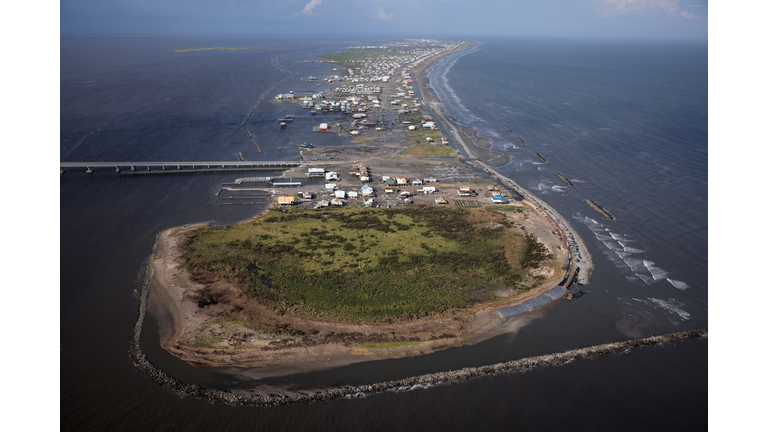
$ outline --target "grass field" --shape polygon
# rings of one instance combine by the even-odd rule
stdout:
[[[495,290],[513,288],[522,292],[537,283],[527,272],[549,258],[541,244],[515,230],[502,212],[477,208],[467,209],[426,206],[397,209],[341,209],[333,211],[270,211],[262,220],[240,225],[210,228],[199,231],[188,241],[186,259],[194,277],[203,282],[222,275],[240,287],[246,295],[272,307],[287,308],[301,315],[332,318],[344,321],[375,321],[383,317],[406,318],[455,311],[493,300]]]
[[[229,51],[234,50],[291,50],[293,49],[279,48],[246,48],[224,47],[208,47],[204,48],[184,49],[171,50],[167,52],[175,53],[192,52],[198,51],[217,50]]]
[[[389,57],[399,55],[396,53],[391,51],[387,51],[379,49],[349,49],[337,54],[328,54],[316,55],[331,63],[347,68],[355,68],[360,66],[359,62],[371,58],[377,58],[381,56]]]

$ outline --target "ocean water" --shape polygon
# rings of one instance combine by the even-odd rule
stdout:
[[[494,142],[492,149],[511,156],[510,162],[499,170],[550,204],[569,220],[586,242],[597,267],[588,290],[598,296],[634,307],[653,315],[658,322],[656,330],[707,325],[707,47],[703,44],[600,43],[498,42],[481,43],[477,48],[440,63],[432,70],[430,84],[441,99],[451,101],[445,109],[460,125],[471,126]],[[606,220],[583,201],[591,198],[617,219]],[[571,188],[554,175],[558,171],[575,184]],[[543,164],[533,153],[540,153],[548,162]]]
[[[430,70],[430,83],[458,124],[472,126],[493,140],[494,149],[513,157],[501,171],[558,209],[586,241],[597,267],[581,299],[555,303],[531,314],[520,331],[424,357],[358,364],[327,371],[263,380],[265,384],[301,389],[372,382],[491,363],[627,339],[707,326],[707,46],[488,40],[471,51],[441,60]],[[516,374],[483,378],[463,383],[319,404],[269,408],[234,408],[178,397],[144,377],[130,363],[128,351],[143,270],[155,235],[164,228],[201,221],[236,223],[261,209],[257,205],[224,205],[213,195],[221,184],[242,176],[234,174],[124,178],[105,168],[90,175],[70,170],[60,179],[61,275],[61,427],[66,430],[230,430],[234,428],[374,430],[508,430],[514,427],[541,430],[700,430],[706,427],[708,339],[686,341]],[[293,160],[297,155],[281,148],[309,140],[316,145],[338,145],[345,141],[335,136],[312,134],[309,116],[280,131],[275,120],[285,114],[305,115],[295,105],[270,102],[276,93],[310,91],[317,87],[300,78],[332,73],[328,64],[302,62],[318,54],[343,49],[343,43],[318,44],[309,39],[194,36],[65,36],[61,38],[60,161],[161,160],[236,160],[238,151],[248,160]],[[160,350],[156,325],[150,316],[144,331],[142,345],[150,360],[180,380],[216,388],[255,385],[225,369],[195,369]],[[224,46],[270,49],[168,53],[170,49]],[[592,199],[616,216],[615,222],[604,219],[581,200]],[[259,154],[241,126],[245,119],[263,152]],[[558,171],[577,185],[568,188],[553,174]],[[540,165],[534,150],[549,161]]]

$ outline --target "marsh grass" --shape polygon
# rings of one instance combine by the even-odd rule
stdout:
[[[245,295],[271,306],[289,309],[294,313],[353,321],[443,314],[493,300],[492,291],[502,288],[530,289],[527,270],[550,258],[535,240],[516,231],[501,213],[479,209],[441,208],[427,206],[396,209],[342,209],[334,211],[271,211],[260,221],[214,229],[200,229],[187,241],[185,257],[194,277],[202,282],[222,275],[240,287]]]

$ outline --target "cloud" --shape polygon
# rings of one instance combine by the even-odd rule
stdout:
[[[314,8],[321,4],[322,0],[311,0],[310,3],[306,4],[304,8],[301,13],[308,16],[314,14],[313,9],[314,11]]]
[[[389,14],[385,13],[383,7],[380,7],[376,9],[375,13],[375,17],[378,19],[383,20],[387,20],[391,18],[392,18],[393,14]]]
[[[680,10],[679,0],[598,0],[597,3],[601,5],[604,11],[602,16],[608,16],[629,15],[640,14],[651,11],[655,9],[660,9],[669,15],[680,16],[687,18],[699,18],[690,12]]]

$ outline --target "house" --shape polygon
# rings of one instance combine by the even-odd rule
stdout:
[[[436,197],[435,200],[436,204],[448,204],[447,200],[446,200],[442,197]]]
[[[344,204],[344,202],[339,198],[335,198],[331,200],[331,205],[338,206],[343,206]]]
[[[403,191],[399,193],[399,196],[404,197],[412,196],[410,195],[412,194],[408,191]]]
[[[334,183],[326,183],[325,186],[326,190],[334,190],[338,188],[338,186]]]
[[[458,195],[461,196],[471,196],[473,192],[470,187],[463,186],[459,188]]]
[[[349,198],[357,198],[358,196],[358,192],[354,191],[351,191],[347,194]]]
[[[287,205],[289,206],[293,204],[295,200],[294,197],[290,196],[282,196],[278,197],[278,204],[281,205]]]
[[[321,208],[328,207],[329,205],[329,201],[325,200],[321,200],[316,204],[314,208]]]
[[[326,123],[322,123],[319,125],[319,129],[322,131],[327,131],[328,129],[328,124]]]
[[[493,203],[498,204],[505,204],[509,202],[507,199],[508,198],[503,197],[500,195],[494,194],[491,199]]]
[[[432,187],[426,186],[421,189],[418,189],[417,191],[418,193],[429,194],[437,192],[435,187]]]
[[[365,200],[364,201],[364,205],[365,207],[369,207],[372,206],[374,202],[372,198]]]
[[[390,188],[386,188],[385,191],[386,194],[391,194],[395,192],[395,190]]]
[[[310,192],[304,192],[300,191],[296,194],[300,197],[306,199],[310,199],[314,198],[314,194]]]
[[[321,177],[325,175],[325,169],[323,168],[308,168],[308,176],[311,177]]]
[[[336,198],[342,198],[340,199],[346,198],[346,194],[345,191],[341,190],[335,190],[335,192],[334,193]]]
[[[374,191],[373,187],[370,187],[372,186],[366,184],[362,186],[362,195],[365,196],[373,195]]]
[[[324,174],[327,181],[330,180],[338,180],[340,179],[338,173],[334,172],[329,172]]]
[[[408,183],[407,179],[403,177],[396,177],[395,179],[397,183],[397,185],[407,185]]]
[[[429,177],[424,179],[424,181],[427,183],[437,183],[438,180],[436,178],[432,177]]]

